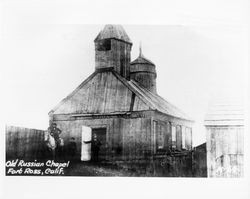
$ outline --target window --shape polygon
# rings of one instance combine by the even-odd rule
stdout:
[[[186,149],[191,150],[192,148],[192,129],[188,127],[186,127],[185,138],[185,143]]]
[[[164,147],[165,149],[169,149],[170,148],[172,144],[171,143],[171,124],[172,123],[168,122],[166,124],[166,129],[165,136],[164,141],[165,139],[164,143]]]
[[[153,125],[154,141],[155,141],[154,144],[155,142],[154,149],[155,151],[159,151],[163,149],[164,147],[164,135],[163,126],[157,121],[153,121]]]
[[[97,46],[97,50],[100,51],[106,51],[111,50],[111,40],[109,39],[104,39],[99,41],[98,40]]]
[[[181,130],[182,128],[182,149],[186,149],[186,127],[182,126]]]
[[[158,123],[157,128],[157,149],[160,150],[164,148],[164,134],[163,130],[162,125],[159,125]]]
[[[172,148],[176,148],[176,127],[172,125],[171,129],[172,139]]]
[[[181,133],[181,127],[182,126],[178,125],[176,127],[176,146],[177,150],[181,150],[181,143],[182,145],[181,138],[182,140]]]

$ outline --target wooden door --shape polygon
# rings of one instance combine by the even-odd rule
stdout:
[[[82,136],[81,153],[81,161],[89,161],[91,158],[91,136],[92,138],[91,133],[91,128],[86,126],[82,126]]]

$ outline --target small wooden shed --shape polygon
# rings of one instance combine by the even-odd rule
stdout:
[[[141,159],[159,153],[165,152],[169,150],[192,150],[192,127],[193,121],[179,109],[158,95],[156,91],[156,74],[155,65],[140,53],[139,57],[131,63],[130,56],[132,43],[122,26],[116,25],[106,25],[95,40],[95,72],[92,74],[70,94],[57,105],[49,114],[51,122],[55,122],[62,131],[62,135],[66,145],[70,138],[74,137],[76,140],[79,158],[81,149],[82,126],[90,127],[102,142],[100,153],[101,158],[108,160],[128,160]]]
[[[207,143],[207,161],[208,177],[243,177],[244,138],[244,109],[242,103],[220,101],[220,102],[212,104],[205,118],[206,135]]]

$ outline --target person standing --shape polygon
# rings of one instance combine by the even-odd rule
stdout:
[[[99,153],[101,145],[102,145],[99,139],[98,139],[96,134],[94,134],[93,137],[92,144],[91,142],[92,146],[91,144],[92,157],[91,157],[94,162],[98,162],[99,158]]]
[[[61,131],[58,127],[57,129],[57,125],[56,123],[52,123],[52,124],[48,129],[48,133],[55,139],[56,145],[57,146],[61,145],[60,144],[60,137]]]
[[[99,139],[98,139],[96,134],[94,133],[91,141],[84,141],[85,144],[91,143],[91,161],[96,162],[98,162],[99,158],[99,154],[100,148],[102,144]]]
[[[60,141],[58,146],[57,144],[57,150],[58,156],[60,159],[64,159],[64,140],[61,138],[59,138],[59,142]]]
[[[75,157],[77,149],[77,145],[76,144],[75,139],[76,138],[72,137],[71,138],[68,145],[68,154],[72,160],[74,157]]]

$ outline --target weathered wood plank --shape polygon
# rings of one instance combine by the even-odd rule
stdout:
[[[105,75],[104,78],[105,83],[104,86],[103,101],[106,103],[102,104],[101,110],[101,114],[102,113],[106,112],[107,106],[110,101],[109,99],[110,97],[110,93],[112,81],[112,75],[110,72],[109,75]]]
[[[14,158],[18,158],[22,159],[22,158],[26,159],[35,158],[39,158],[39,156],[38,152],[42,147],[44,143],[43,134],[44,136],[44,131],[40,130],[24,128],[20,127],[9,126],[7,127],[6,128],[6,158],[9,159]]]
[[[243,153],[240,152],[242,148],[243,152],[243,146],[241,142],[243,134],[242,127],[224,126],[218,126],[216,127],[207,127],[207,144],[208,176],[213,177],[239,177],[243,175],[243,164],[241,160],[243,157]]]

